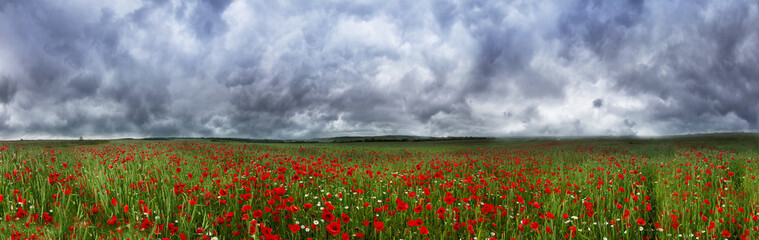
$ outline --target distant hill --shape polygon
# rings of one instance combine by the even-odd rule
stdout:
[[[379,136],[342,136],[326,138],[303,139],[299,140],[275,139],[261,139],[241,138],[219,137],[153,137],[133,139],[134,138],[124,138],[120,140],[148,140],[152,141],[161,140],[185,140],[198,139],[207,140],[215,142],[237,142],[260,143],[339,143],[362,142],[409,142],[432,141],[459,140],[473,140],[496,139],[491,137],[475,137],[471,136],[459,137],[436,137],[424,136],[402,135],[381,135]]]
[[[340,143],[363,142],[414,142],[437,141],[464,140],[489,140],[493,139],[514,140],[543,140],[547,139],[560,140],[576,140],[580,139],[593,140],[626,140],[633,141],[656,140],[670,140],[674,139],[687,140],[722,139],[722,140],[743,139],[749,138],[752,139],[759,138],[759,133],[731,132],[725,132],[721,133],[704,133],[677,135],[669,135],[652,137],[640,136],[565,136],[561,137],[557,136],[553,137],[547,136],[522,136],[488,137],[467,136],[453,137],[433,137],[429,136],[397,135],[361,136],[341,136],[325,138],[301,139],[263,139],[220,137],[158,137],[110,139],[111,140],[185,140],[199,139],[217,142],[236,142],[259,143]]]
[[[455,140],[495,139],[494,138],[484,137],[435,137],[423,136],[401,135],[383,135],[381,136],[343,136],[328,138],[318,138],[313,140],[324,142],[407,142],[430,141]]]

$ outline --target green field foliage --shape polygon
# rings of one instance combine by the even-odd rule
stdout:
[[[759,162],[759,138],[753,134],[711,134],[660,138],[599,138],[431,139],[351,139],[292,142],[259,142],[228,139],[175,139],[71,141],[0,141],[0,239],[387,239],[755,239],[759,238]]]

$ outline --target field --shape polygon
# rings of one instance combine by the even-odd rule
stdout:
[[[759,137],[746,134],[717,134],[652,139],[622,138],[542,139],[496,139],[402,142],[306,143],[260,143],[201,140],[37,141],[0,142],[0,238],[7,239],[308,239],[684,239],[759,239],[759,162]]]

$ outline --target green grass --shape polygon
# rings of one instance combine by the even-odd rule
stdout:
[[[265,227],[285,239],[339,239],[344,232],[352,239],[361,233],[364,239],[467,239],[471,238],[526,239],[670,239],[723,238],[723,232],[736,239],[748,230],[750,238],[758,238],[756,215],[759,198],[756,175],[759,158],[759,137],[749,134],[719,134],[661,138],[483,139],[426,141],[329,143],[323,142],[279,143],[221,142],[199,139],[83,141],[13,141],[0,143],[0,194],[4,197],[0,204],[0,236],[51,239],[76,238],[80,239],[113,238],[125,239],[162,238],[178,239],[181,233],[189,239],[216,237],[220,239],[261,239]],[[350,222],[340,222],[340,234],[334,236],[328,233],[321,209],[328,201],[336,208],[331,213],[339,219],[343,213],[350,217]],[[429,234],[421,236],[419,226],[409,226],[407,221],[421,219]],[[256,218],[255,234],[250,234],[253,211],[261,211],[263,216]],[[396,198],[410,205],[408,210],[398,211]],[[383,222],[385,229],[377,232],[373,221]],[[273,192],[278,186],[287,191],[281,196]],[[448,193],[455,199],[450,205],[444,201]],[[297,224],[300,230],[293,234],[288,226]],[[241,194],[252,194],[250,199],[242,199]],[[578,228],[573,238],[570,227]],[[303,207],[307,203],[313,206],[309,211]],[[51,218],[48,222],[42,218],[45,213]],[[441,216],[436,213],[441,208],[446,211]],[[246,204],[252,210],[241,212]],[[673,227],[675,214],[679,227]],[[106,223],[115,216],[115,224]],[[169,223],[177,228],[170,232]],[[418,205],[423,211],[413,211]]]

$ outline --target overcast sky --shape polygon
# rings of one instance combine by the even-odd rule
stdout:
[[[654,135],[757,130],[759,126],[759,10],[757,0],[589,1],[563,0],[535,1],[268,1],[227,0],[211,1],[145,0],[1,0],[0,5],[0,138],[96,138],[166,136],[281,138],[305,138],[349,135],[502,136]]]

